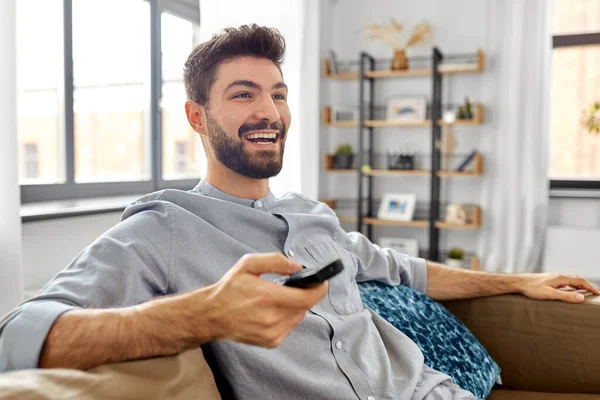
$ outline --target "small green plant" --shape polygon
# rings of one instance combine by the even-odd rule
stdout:
[[[465,109],[464,109],[467,116],[467,118],[472,118],[472,105],[468,97],[466,97],[465,100]]]
[[[449,251],[448,256],[448,258],[454,259],[461,260],[464,258],[464,252],[462,249],[458,248],[453,248]]]
[[[582,123],[585,127],[589,133],[593,133],[597,135],[600,134],[600,102],[594,102],[583,112]]]
[[[353,149],[351,145],[348,144],[338,145],[335,151],[335,154],[342,154],[349,155],[353,154]]]

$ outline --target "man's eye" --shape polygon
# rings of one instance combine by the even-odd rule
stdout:
[[[273,98],[281,100],[285,100],[285,96],[281,94],[277,94],[273,96]]]
[[[250,96],[250,94],[248,93],[241,93],[239,94],[234,96],[233,98],[249,98]]]

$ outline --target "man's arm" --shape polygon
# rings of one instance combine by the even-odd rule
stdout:
[[[81,309],[70,311],[59,317],[49,332],[41,353],[39,366],[43,368],[61,367],[65,368],[88,369],[98,365],[150,357],[175,354],[213,340],[227,339],[270,348],[278,346],[304,317],[307,311],[327,293],[327,283],[305,289],[283,287],[259,278],[262,273],[290,274],[301,269],[300,265],[278,254],[244,256],[223,279],[214,285],[185,294],[157,299],[136,306],[118,309],[85,310]]]
[[[510,293],[520,293],[534,299],[554,299],[577,303],[584,301],[584,296],[579,293],[566,291],[557,289],[569,286],[578,289],[585,289],[596,295],[600,295],[599,290],[580,277],[555,274],[506,274],[490,273],[452,268],[433,262],[427,261],[427,287],[426,294],[436,300],[447,300],[489,296]]]

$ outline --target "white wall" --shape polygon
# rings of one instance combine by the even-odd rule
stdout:
[[[328,49],[333,49],[339,60],[357,60],[362,49],[376,58],[392,58],[392,50],[386,44],[367,40],[361,30],[365,25],[387,23],[392,16],[410,30],[416,23],[427,21],[433,28],[433,44],[440,48],[443,53],[473,53],[478,49],[486,50],[486,32],[487,2],[478,0],[458,0],[454,1],[432,0],[413,1],[409,0],[351,0],[333,1],[322,1],[322,14],[321,59],[327,58]],[[415,142],[417,153],[430,153],[430,128],[378,128],[373,131],[376,151],[384,153],[387,147],[395,148],[409,141]],[[425,96],[431,101],[431,80],[428,76],[414,78],[382,80],[376,81],[374,104],[384,106],[387,97],[393,95],[408,95]],[[483,75],[468,75],[446,76],[443,80],[443,103],[463,103],[465,95],[473,101],[485,101],[489,94],[482,93]],[[374,179],[374,197],[380,199],[385,192],[417,193],[417,201],[427,202],[429,198],[429,177],[380,177]],[[444,178],[442,182],[442,201],[475,204],[480,203],[481,178]],[[320,198],[356,198],[357,178],[355,174],[338,174],[324,172],[321,167],[320,182]],[[354,81],[340,82],[322,79],[321,105],[358,106],[358,83]],[[349,143],[357,150],[358,134],[356,129],[336,128],[321,126],[321,155],[332,153],[338,144]],[[472,251],[477,250],[478,231],[442,230],[440,236],[440,248],[445,249],[456,246]],[[494,134],[484,127],[454,127],[458,144],[457,153],[466,153],[478,148],[481,135]],[[374,227],[374,241],[383,236],[417,238],[420,249],[428,246],[428,234],[424,228]],[[431,44],[421,49],[409,50],[417,54],[431,55]],[[350,224],[347,229],[355,229],[355,224]]]
[[[4,314],[14,307],[22,298],[20,239],[20,223],[19,216],[20,192],[18,184],[18,174],[16,124],[16,77],[15,64],[16,60],[15,37],[15,0],[5,0],[0,3],[0,61],[0,125],[0,315]]]
[[[121,212],[102,214],[24,223],[22,230],[23,268],[24,291],[26,297],[33,295],[43,287],[54,275],[67,266],[77,254],[104,232],[119,222]]]

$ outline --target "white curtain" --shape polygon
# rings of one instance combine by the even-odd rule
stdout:
[[[0,316],[4,315],[18,304],[22,299],[21,244],[21,227],[19,214],[20,196],[18,181],[17,146],[16,111],[16,68],[15,17],[15,0],[5,0],[0,3],[0,68]]]
[[[214,34],[226,27],[255,23],[276,28],[285,36],[287,50],[282,70],[284,79],[289,88],[288,101],[292,116],[292,123],[289,130],[284,159],[284,165],[281,173],[270,181],[270,188],[276,196],[289,191],[298,192],[315,199],[318,193],[318,172],[319,165],[318,152],[319,112],[318,106],[319,90],[319,9],[318,0],[213,0],[205,1],[201,0],[200,5],[201,22],[199,36],[200,41],[208,40]]]
[[[517,273],[534,271],[539,265],[542,253],[547,223],[550,83],[551,53],[551,26],[552,2],[547,0],[490,0],[487,19],[488,33],[488,68],[484,80],[483,97],[489,106],[487,114],[488,124],[482,134],[482,145],[486,158],[482,197],[484,223],[479,252],[482,256],[482,264],[485,270]]]

